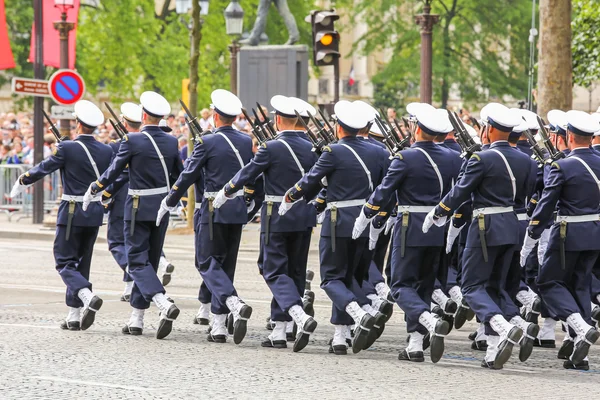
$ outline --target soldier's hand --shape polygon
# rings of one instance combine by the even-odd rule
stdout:
[[[371,250],[375,249],[379,235],[384,230],[385,226],[383,226],[379,228],[375,228],[373,224],[372,223],[370,227],[369,238],[369,250]]]
[[[289,191],[284,195],[284,199],[280,205],[278,210],[278,214],[281,216],[285,215],[293,206],[298,200],[294,201],[288,196]]]
[[[22,181],[23,175],[21,175],[14,184],[12,189],[10,193],[10,198],[14,198],[25,191],[28,186],[21,183]]]
[[[396,223],[398,218],[395,216],[390,216],[390,217],[386,222],[385,226],[385,230],[384,234],[387,235],[388,235],[393,228]]]
[[[520,264],[522,267],[525,266],[527,259],[528,256],[531,252],[539,240],[540,239],[535,239],[531,237],[530,237],[528,233],[526,233],[524,243],[520,253]]]
[[[447,236],[446,253],[446,255],[450,253],[454,243],[460,232],[463,228],[467,225],[465,224],[459,227],[455,227],[451,222],[450,224]]]
[[[215,209],[218,209],[230,199],[225,194],[224,189],[221,189],[217,194],[214,199],[212,204]]]
[[[440,218],[435,216],[435,208],[434,208],[427,214],[424,220],[422,228],[423,233],[427,233],[432,226],[435,225],[439,227],[443,227],[446,222],[447,218],[446,216]]]
[[[94,200],[94,196],[92,193],[94,185],[94,183],[92,183],[88,188],[86,192],[83,197],[83,201],[82,206],[83,211],[86,211],[89,206],[90,203]]]
[[[362,208],[355,222],[352,233],[352,239],[356,240],[362,233],[370,222],[370,219],[367,218]]]
[[[166,214],[170,212],[173,208],[168,206],[166,202],[166,196],[161,202],[158,212],[156,220],[156,226],[160,226],[161,222],[161,221]]]

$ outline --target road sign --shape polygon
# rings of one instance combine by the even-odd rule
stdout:
[[[64,119],[73,120],[77,119],[73,115],[74,111],[74,107],[72,106],[60,106],[56,105],[51,107],[51,117],[55,119]]]
[[[51,96],[57,103],[65,105],[70,105],[75,103],[83,97],[85,90],[85,85],[82,77],[75,71],[66,69],[62,69],[53,74],[50,79],[48,85]]]
[[[46,97],[50,97],[48,82],[49,81],[17,77],[14,77],[12,80],[11,92],[17,94],[35,96]]]

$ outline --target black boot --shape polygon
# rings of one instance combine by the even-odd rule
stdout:
[[[421,351],[409,352],[405,349],[400,352],[398,356],[398,360],[402,361],[419,362],[424,362],[424,353]]]
[[[366,344],[368,339],[369,333],[373,328],[376,319],[367,313],[362,317],[360,323],[356,327],[354,333],[354,337],[352,340],[352,347],[353,353],[358,353],[363,349]]]
[[[558,352],[557,359],[569,360],[570,357],[574,350],[574,342],[571,340],[564,340]]]
[[[527,328],[526,333],[525,331],[520,343],[519,358],[520,362],[525,362],[530,356],[532,352],[536,338],[538,334],[540,329],[538,325],[531,323]]]
[[[471,348],[472,350],[481,351],[487,351],[487,346],[488,348],[487,341],[483,340],[481,341],[473,341],[471,344]]]
[[[574,364],[571,360],[568,360],[564,361],[563,366],[566,369],[570,369],[588,371],[589,369],[589,362],[584,360],[577,364]]]
[[[78,321],[66,321],[66,320],[61,323],[60,327],[62,330],[79,331],[80,329],[80,322]]]
[[[99,311],[103,304],[103,300],[97,296],[93,296],[88,306],[84,309],[81,320],[81,330],[85,330],[89,328],[93,324],[95,320],[95,315],[97,311]]]
[[[272,340],[268,338],[261,343],[261,347],[264,347],[282,349],[287,348],[287,342],[284,340]]]

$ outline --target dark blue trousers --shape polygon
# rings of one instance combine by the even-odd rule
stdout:
[[[600,295],[600,256],[599,256],[593,268],[592,273],[591,294],[592,300],[595,304],[600,305],[600,303],[598,300],[598,295]]]
[[[564,321],[573,313],[580,313],[588,324],[592,324],[591,317],[591,275],[593,266],[600,255],[600,251],[565,251],[565,269],[561,268],[560,251],[556,250],[548,250],[541,265],[537,281],[537,286],[541,296],[548,309],[549,313]]]
[[[210,240],[210,236],[208,224],[200,224],[200,228],[196,235],[196,254],[198,262],[197,267],[205,284],[212,295],[211,298],[211,312],[214,314],[228,314],[229,310],[226,304],[226,299],[231,296],[238,296],[233,284],[243,224],[223,224],[215,223],[213,226],[213,240]]]
[[[138,309],[145,309],[149,308],[153,296],[159,293],[166,293],[160,280],[156,275],[167,229],[169,220],[168,215],[166,215],[161,222],[161,226],[157,227],[154,221],[136,221],[135,226],[134,235],[130,234],[131,221],[125,221],[125,233],[126,249],[128,260],[129,275],[133,278],[134,284],[130,300],[131,306]]]
[[[407,328],[407,332],[417,332],[427,334],[427,329],[419,323],[419,318],[422,313],[430,310],[431,296],[434,289],[435,278],[439,267],[440,247],[406,247],[404,257],[401,256],[401,247],[396,245],[392,249],[392,271],[391,290],[393,297],[399,306],[404,311]]]
[[[265,233],[261,233],[261,239],[263,255],[263,277],[273,295],[271,306],[271,321],[293,321],[287,311],[294,305],[302,305],[302,299],[306,282],[306,269],[312,229],[311,229],[299,232],[279,232],[269,233],[268,245],[265,241]]]
[[[201,303],[206,304],[210,304],[212,301],[212,295],[203,281],[200,286],[199,291],[198,299]],[[200,229],[200,222],[201,214],[199,209],[194,210],[194,230],[195,238],[197,238],[198,233]],[[200,268],[198,262],[198,249],[195,249],[195,267],[199,272]]]
[[[519,309],[517,304],[520,304],[516,298],[517,293],[521,291],[528,291],[528,286],[522,281],[522,271],[523,269],[520,264],[520,248],[519,251],[515,251],[511,261],[507,275],[505,289],[508,293],[510,302],[507,302],[507,309],[505,317],[509,319],[519,314]]]
[[[322,236],[319,243],[320,257],[320,263],[321,287],[332,301],[332,314],[330,322],[335,325],[353,325],[354,321],[345,311],[346,306],[353,301],[358,301],[356,293],[358,287],[356,276],[365,277],[365,272],[358,271],[361,266],[367,266],[369,265],[361,261],[367,252],[367,258],[372,258],[372,253],[368,249],[368,238],[359,238],[356,240],[346,237],[336,237],[336,247],[335,252],[332,251],[331,244],[331,237],[326,237]]]
[[[70,307],[82,307],[83,304],[76,294],[82,289],[87,288],[92,289],[92,285],[89,281],[90,269],[94,244],[98,234],[99,227],[85,227],[71,226],[70,237],[66,241],[66,226],[58,225],[56,230],[56,234],[54,244],[54,253],[56,268],[67,288],[66,293],[66,305]]]
[[[377,284],[386,282],[381,272],[378,268],[377,264],[373,261],[371,261],[369,266],[368,273],[368,277],[363,280],[362,284],[362,288],[363,292],[367,295],[372,294],[377,294],[375,287]]]
[[[498,335],[490,326],[489,321],[495,315],[499,314],[510,320],[514,315],[514,306],[506,290],[506,281],[511,262],[518,245],[503,245],[501,246],[487,246],[488,262],[484,262],[482,248],[465,247],[463,255],[462,286],[463,294],[471,308],[475,313],[480,321],[484,322],[487,335]]]
[[[123,271],[123,282],[129,282],[133,280],[126,271],[127,267],[127,256],[125,248],[124,220],[122,216],[114,216],[112,212],[109,213],[107,232],[107,236],[108,248],[116,262]]]

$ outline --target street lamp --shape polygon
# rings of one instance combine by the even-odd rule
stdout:
[[[231,92],[237,95],[237,54],[239,51],[238,37],[243,33],[243,22],[244,12],[238,0],[232,0],[226,8],[224,13],[226,24],[226,33],[233,37],[232,43],[229,47],[231,55]]]
[[[54,22],[54,28],[59,32],[60,44],[60,69],[69,69],[69,32],[74,29],[75,24],[71,22],[67,22],[67,12],[69,9],[74,7],[74,0],[54,0],[54,4],[61,12],[61,21]],[[62,137],[70,137],[70,120],[60,120],[60,129]]]
[[[431,14],[431,0],[426,0],[423,9],[423,13],[415,16],[415,23],[421,27],[421,66],[420,89],[420,102],[431,104],[432,102],[432,33],[434,25],[439,22],[439,15]]]

